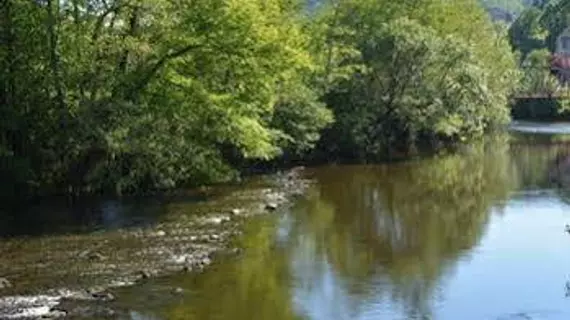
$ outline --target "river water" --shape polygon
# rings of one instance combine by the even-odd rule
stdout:
[[[383,165],[326,166],[306,169],[304,175],[313,181],[306,194],[284,213],[257,217],[245,224],[243,233],[234,244],[245,248],[240,258],[223,258],[202,273],[178,274],[158,278],[112,291],[118,299],[107,304],[110,319],[320,320],[369,319],[410,320],[465,320],[570,319],[570,235],[564,229],[570,222],[570,139],[541,129],[528,132],[529,124],[522,124],[524,132],[499,136],[456,153]]]

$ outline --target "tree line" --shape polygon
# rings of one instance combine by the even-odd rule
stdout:
[[[227,181],[239,176],[244,163],[264,162],[282,158],[362,159],[378,160],[397,152],[409,152],[421,146],[468,141],[509,120],[508,98],[517,86],[520,73],[505,30],[492,23],[478,0],[343,0],[67,0],[4,0],[0,5],[0,113],[0,173],[3,195],[106,192],[129,193]]]
[[[556,94],[570,94],[569,89],[565,86],[561,86],[561,83],[550,70],[552,58],[556,48],[557,39],[562,32],[570,26],[568,18],[570,17],[570,0],[543,0],[530,5],[519,14],[516,19],[509,27],[509,40],[518,57],[519,64],[523,74],[521,83],[518,91],[524,95],[539,93]],[[565,101],[560,101],[560,108],[567,109],[570,105]]]

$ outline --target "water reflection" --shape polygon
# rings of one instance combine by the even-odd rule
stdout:
[[[315,169],[310,173],[316,181],[307,198],[298,202],[289,215],[258,221],[250,225],[242,241],[246,249],[244,258],[222,263],[203,275],[195,276],[180,275],[143,286],[127,289],[119,295],[122,306],[165,319],[272,319],[281,320],[304,319],[318,320],[341,319],[468,319],[570,319],[570,302],[566,300],[564,284],[570,271],[570,257],[567,253],[568,235],[564,233],[564,224],[570,221],[570,209],[564,202],[568,197],[563,181],[570,181],[565,164],[569,148],[567,144],[551,137],[519,136],[501,137],[469,148],[458,154],[388,165],[370,166],[333,166]],[[155,297],[155,288],[181,286],[188,292],[174,301],[170,295]]]
[[[510,166],[506,143],[495,142],[491,145],[482,145],[468,150],[466,155],[457,155],[423,161],[383,166],[359,167],[333,167],[317,174],[319,183],[306,203],[302,204],[299,227],[302,234],[311,236],[316,248],[314,254],[304,254],[303,257],[319,257],[327,262],[342,281],[348,283],[346,295],[358,296],[351,308],[354,312],[371,296],[386,296],[392,305],[404,306],[403,319],[420,319],[432,317],[431,306],[441,283],[448,277],[453,275],[454,264],[478,243],[488,222],[491,207],[501,205],[517,184]],[[299,244],[296,250],[308,250],[309,246]],[[314,304],[308,302],[306,309],[314,308]],[[346,302],[352,299],[339,299]]]

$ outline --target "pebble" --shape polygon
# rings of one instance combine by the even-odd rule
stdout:
[[[52,308],[49,312],[49,313],[42,315],[42,319],[52,319],[63,318],[67,316],[67,312],[63,310],[54,309]]]
[[[161,237],[166,236],[166,232],[162,230],[160,230],[156,232],[156,236]]]
[[[3,289],[11,288],[12,286],[11,282],[7,279],[2,277],[0,277],[0,290]]]
[[[230,212],[234,215],[241,215],[243,211],[242,209],[236,209],[238,208],[234,209]]]
[[[92,261],[102,261],[106,260],[106,257],[103,255],[97,252],[93,252],[88,255],[88,259]]]
[[[115,300],[115,299],[114,295],[108,292],[94,292],[96,293],[92,293],[91,296],[96,299],[104,301],[110,301]]]
[[[207,218],[203,221],[206,223],[215,224],[221,224],[223,221],[224,220],[220,217],[209,217],[211,218]]]
[[[216,234],[213,234],[209,236],[209,239],[213,240],[217,240],[216,241],[220,239],[220,236]]]
[[[172,258],[172,262],[176,264],[181,264],[187,261],[187,257],[183,255],[179,255],[181,256],[175,256]]]
[[[278,207],[277,203],[271,202],[267,203],[266,202],[265,208],[268,210],[273,211],[277,209]]]
[[[142,270],[138,272],[138,275],[143,279],[147,279],[151,277],[151,276],[150,272],[143,270]]]
[[[304,195],[304,191],[299,189],[295,190],[292,193],[293,195],[299,197],[297,196],[301,196]]]

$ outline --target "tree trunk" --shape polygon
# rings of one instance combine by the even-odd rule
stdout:
[[[63,81],[61,75],[61,68],[58,47],[58,36],[56,28],[58,23],[59,9],[59,0],[47,0],[48,23],[47,27],[49,43],[49,51],[50,63],[53,81],[53,87],[56,93],[56,106],[58,107],[60,116],[60,126],[63,130],[67,125],[67,112],[64,99]]]
[[[140,8],[136,6],[132,11],[129,21],[129,30],[127,36],[133,37],[137,35],[139,26],[139,18]],[[128,62],[130,53],[129,48],[125,49],[121,58],[119,62],[119,70],[123,76],[127,73]]]
[[[1,111],[3,115],[4,123],[0,122],[0,147],[5,146],[12,149],[9,132],[9,125],[5,122],[15,120],[13,116],[12,116],[14,108],[13,104],[16,86],[15,85],[15,54],[14,45],[15,39],[12,21],[12,0],[6,0],[2,6],[2,46],[6,52],[5,54],[4,61],[1,61],[3,77],[4,77],[0,83],[0,108],[5,110]]]

